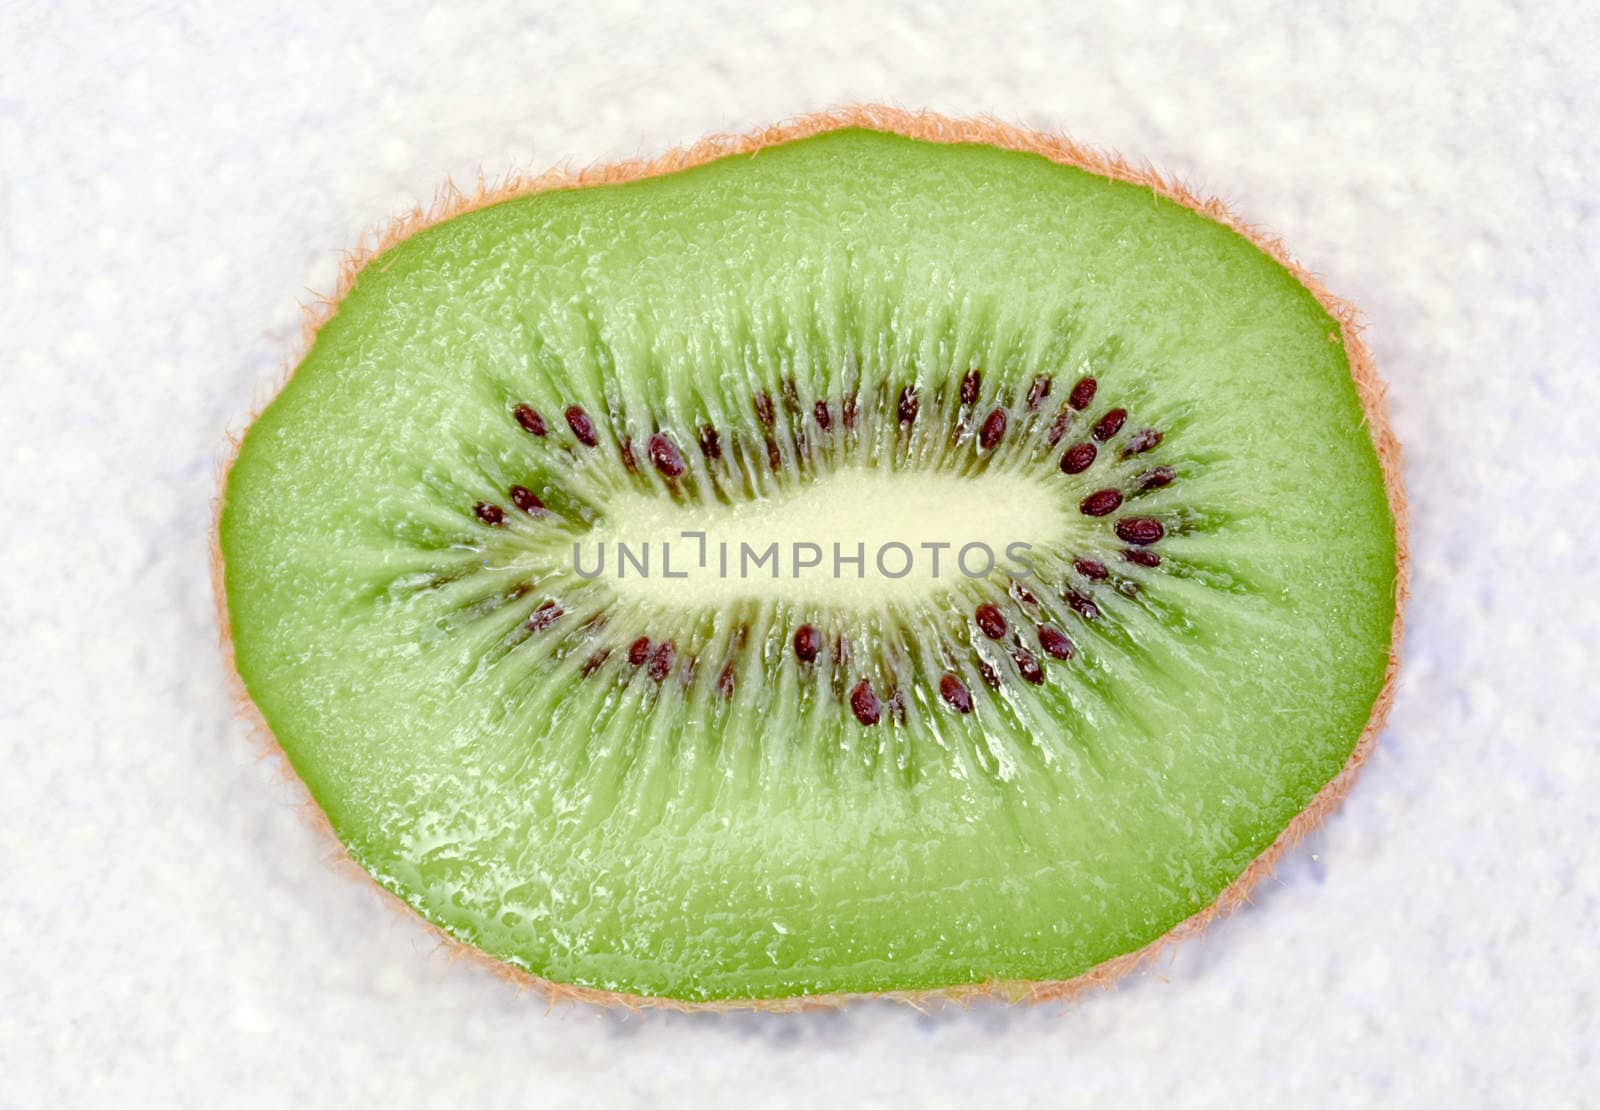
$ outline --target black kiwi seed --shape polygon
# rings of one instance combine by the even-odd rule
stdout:
[[[960,384],[959,393],[960,402],[964,405],[970,405],[976,402],[979,396],[981,384],[981,372],[975,368],[967,372],[963,377]]]
[[[992,689],[999,689],[1001,684],[999,674],[987,660],[979,660],[978,665],[980,673],[986,685]]]
[[[714,426],[707,424],[700,429],[698,440],[701,451],[706,458],[714,460],[721,458],[722,453],[719,434]]]
[[[1035,656],[1025,648],[1019,647],[1013,652],[1013,659],[1021,676],[1030,684],[1039,685],[1043,683],[1045,679],[1043,670]]]
[[[1159,430],[1152,428],[1144,428],[1135,433],[1129,440],[1123,452],[1125,457],[1142,453],[1152,449],[1161,443],[1163,436]]]
[[[627,655],[627,659],[630,664],[637,667],[642,665],[648,660],[651,650],[651,641],[646,636],[640,636],[630,645]]]
[[[658,471],[666,478],[677,478],[685,472],[685,463],[676,445],[665,434],[657,433],[652,435],[648,443],[648,453],[651,461]]]
[[[1114,512],[1122,503],[1123,497],[1120,491],[1110,488],[1097,491],[1083,498],[1080,504],[1080,511],[1087,516],[1102,517]]]
[[[814,410],[814,418],[819,428],[825,432],[830,430],[832,422],[831,413],[827,401],[820,400],[815,403]]]
[[[1126,409],[1120,408],[1115,408],[1105,413],[1095,425],[1092,432],[1095,439],[1104,442],[1115,436],[1125,423],[1128,415]]]
[[[574,405],[566,409],[564,415],[569,428],[580,443],[587,447],[595,447],[598,443],[598,435],[595,425],[588,415],[581,407]]]
[[[638,467],[638,462],[634,451],[633,442],[630,437],[623,437],[619,444],[619,456],[626,470],[630,473],[637,473]]]
[[[980,447],[986,451],[991,451],[1001,442],[1007,427],[1007,416],[1004,409],[996,408],[988,415],[980,429],[978,438]]]
[[[648,673],[650,678],[658,682],[663,681],[671,671],[675,655],[675,643],[670,639],[662,642],[656,649],[649,662]]]
[[[529,617],[526,623],[529,630],[535,632],[541,631],[553,625],[564,613],[562,607],[554,601],[546,601]]]
[[[1046,438],[1048,446],[1053,447],[1057,445],[1064,436],[1071,422],[1072,416],[1072,410],[1068,404],[1064,404],[1050,426]]]
[[[946,673],[941,677],[939,685],[940,695],[947,704],[959,714],[969,714],[973,708],[973,700],[969,689],[954,673]]]
[[[1161,556],[1153,551],[1142,548],[1129,548],[1122,551],[1123,557],[1128,561],[1149,568],[1159,567],[1161,563]]]
[[[581,671],[582,676],[586,678],[595,673],[606,661],[609,657],[610,653],[609,649],[602,648],[593,653],[582,666]]]
[[[724,667],[717,678],[716,691],[719,697],[725,700],[731,697],[736,685],[736,663],[730,660]]]
[[[868,679],[862,679],[851,691],[849,697],[851,708],[858,721],[865,726],[875,725],[879,721],[881,714],[881,704]]]
[[[531,434],[537,436],[542,437],[547,434],[547,426],[542,416],[528,404],[519,404],[513,410],[514,417],[520,426]]]
[[[1092,377],[1084,377],[1076,383],[1069,397],[1069,405],[1073,410],[1081,411],[1087,408],[1092,402],[1097,391],[1097,380]]]
[[[1085,595],[1074,591],[1069,591],[1064,596],[1064,600],[1082,617],[1087,620],[1096,620],[1101,616],[1100,611],[1093,601]]]
[[[1011,595],[1020,603],[1031,608],[1037,608],[1039,603],[1036,597],[1024,586],[1019,582],[1013,580],[1009,588]]]
[[[1077,474],[1087,469],[1094,462],[1097,455],[1097,449],[1093,443],[1083,442],[1072,446],[1063,454],[1060,464],[1060,469],[1067,474]]]
[[[803,624],[795,633],[793,639],[793,649],[798,660],[802,663],[811,663],[816,659],[821,647],[821,637],[819,632],[813,625]]]
[[[1108,577],[1109,573],[1105,565],[1095,560],[1081,558],[1074,561],[1074,568],[1081,574],[1093,580],[1103,580]]]
[[[1007,623],[1003,615],[997,607],[990,603],[983,603],[978,606],[975,612],[975,619],[981,631],[990,639],[999,640],[1005,636],[1007,629]]]
[[[1040,624],[1038,628],[1038,637],[1041,648],[1050,656],[1059,660],[1071,659],[1075,650],[1073,643],[1063,632],[1049,624]]]
[[[1160,522],[1152,518],[1142,517],[1121,518],[1115,525],[1115,533],[1127,543],[1138,545],[1147,545],[1157,542],[1165,535],[1165,528]]]
[[[901,425],[909,427],[916,421],[919,410],[919,400],[915,387],[907,386],[901,390],[898,403],[898,418]]]
[[[885,705],[891,719],[897,723],[905,723],[907,700],[904,690],[897,690],[888,700]]]
[[[758,391],[754,398],[754,408],[758,421],[765,427],[771,428],[775,422],[775,412],[772,398],[766,391]]]
[[[474,507],[474,513],[477,518],[484,523],[493,526],[500,526],[504,520],[504,511],[498,506],[491,503],[480,501]]]
[[[1134,480],[1135,488],[1140,492],[1163,487],[1171,483],[1177,475],[1173,468],[1164,466],[1154,468],[1140,475]]]
[[[512,485],[508,492],[512,503],[520,510],[531,515],[543,515],[545,511],[545,505],[539,497],[526,487],[519,485]]]
[[[1051,377],[1044,375],[1038,375],[1033,379],[1026,397],[1026,408],[1030,411],[1037,409],[1044,399],[1050,394],[1053,383]]]

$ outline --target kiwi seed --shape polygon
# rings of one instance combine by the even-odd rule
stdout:
[[[992,451],[998,446],[1005,433],[1007,424],[1007,418],[1004,408],[995,408],[985,420],[979,432],[979,443],[981,448],[986,451]]]
[[[1090,442],[1081,442],[1068,448],[1061,458],[1060,467],[1063,473],[1070,475],[1080,474],[1086,470],[1094,463],[1098,453],[1094,444]]]
[[[565,419],[574,436],[583,446],[592,448],[598,445],[599,439],[595,425],[586,412],[580,406],[572,405],[565,410]],[[633,457],[629,451],[629,458]]]
[[[1106,412],[1094,425],[1092,434],[1095,440],[1106,442],[1119,432],[1127,419],[1127,410],[1120,408],[1115,408]]]

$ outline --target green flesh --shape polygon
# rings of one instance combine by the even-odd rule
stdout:
[[[368,264],[288,385],[250,430],[227,485],[220,535],[237,665],[253,700],[355,859],[431,921],[506,962],[555,981],[687,1001],[932,988],[996,979],[1064,980],[1147,943],[1214,900],[1346,763],[1380,691],[1390,646],[1396,567],[1394,525],[1336,324],[1286,270],[1236,233],[1145,190],[1020,154],[845,130],[637,183],[540,194],[448,220]],[[842,510],[864,501],[953,530],[986,511],[1018,533],[973,540],[1032,543],[1034,610],[1007,596],[1007,574],[876,583],[868,544],[868,594],[753,576],[701,595],[573,574],[572,543],[591,570],[597,540],[673,528],[766,527],[797,496],[813,540],[855,550]],[[972,620],[980,602],[994,602],[1046,675],[1038,686]],[[1064,475],[1056,461],[1115,406],[1130,414],[1085,474]],[[1128,562],[1112,526],[1133,515],[1162,521],[1158,568]],[[644,445],[658,428],[678,445],[689,472],[669,482],[650,465]],[[675,641],[664,682],[626,658],[636,637]],[[1052,447],[1048,433],[1075,382],[1091,375],[1099,390]],[[847,699],[861,679],[902,706],[864,727]],[[980,451],[973,430],[996,405],[1010,414],[1001,446]],[[1044,621],[1072,638],[1073,659],[1046,658],[1034,628]],[[1079,500],[1104,487],[1130,495],[1110,516],[1086,517]],[[969,687],[975,711],[958,715],[938,695],[946,671]],[[789,644],[803,622],[822,630],[823,651],[803,666]],[[581,446],[561,415],[572,404],[593,417],[600,445]],[[511,505],[512,483],[534,490],[550,510],[536,519]],[[1173,482],[1134,497],[1135,475],[1169,465]],[[549,434],[531,436],[512,416],[519,403],[542,413]],[[981,369],[981,400],[962,407],[957,387],[969,368]],[[705,423],[718,428],[723,459],[710,462],[695,442]],[[1165,438],[1136,458],[1118,456],[1146,426]],[[528,618],[553,599],[563,616],[535,632]],[[920,403],[909,429],[896,410],[908,384]],[[1030,414],[1024,398],[1038,374],[1052,390]],[[758,392],[773,398],[772,432],[756,419]],[[499,527],[474,517],[478,501],[504,508]],[[622,436],[633,440],[638,473],[618,461]],[[847,434],[840,400],[853,393],[859,410]],[[1105,581],[1073,568],[1080,558],[1104,563]]]

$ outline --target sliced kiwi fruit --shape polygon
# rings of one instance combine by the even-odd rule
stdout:
[[[1344,306],[1214,205],[1063,141],[986,124],[868,111],[708,144],[665,160],[499,190],[411,222],[355,267],[293,376],[249,429],[226,480],[217,535],[231,650],[249,697],[353,859],[448,936],[569,995],[678,1004],[785,1004],[857,994],[996,991],[1037,999],[1108,977],[1238,898],[1284,846],[1331,805],[1372,742],[1393,678],[1404,548],[1395,455],[1372,370]]]

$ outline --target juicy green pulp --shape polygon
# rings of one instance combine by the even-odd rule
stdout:
[[[227,486],[220,534],[237,666],[256,705],[352,855],[382,883],[450,933],[541,977],[610,990],[694,1000],[933,988],[994,979],[1064,980],[1145,944],[1216,899],[1347,761],[1383,683],[1394,612],[1395,536],[1381,476],[1335,323],[1292,276],[1238,234],[1146,191],[1022,154],[847,130],[632,184],[541,194],[452,219],[393,248],[365,268],[289,384],[249,431]],[[796,702],[790,684],[746,682],[721,710],[706,693],[715,665],[688,694],[670,682],[655,709],[616,657],[589,680],[544,641],[505,638],[554,589],[582,519],[571,490],[603,520],[605,494],[625,482],[610,437],[593,454],[572,447],[561,408],[582,402],[607,437],[611,413],[642,443],[654,417],[698,466],[692,430],[709,418],[728,436],[750,432],[752,379],[773,394],[793,375],[805,400],[838,398],[845,383],[917,382],[931,399],[913,435],[933,436],[935,406],[969,366],[984,369],[984,398],[1017,397],[1037,372],[1054,375],[1050,413],[1080,373],[1099,377],[1100,398],[1167,432],[1152,462],[1176,461],[1182,480],[1139,501],[1139,511],[1192,523],[1157,546],[1167,569],[1129,571],[1139,594],[1096,593],[1106,619],[1065,625],[1080,654],[1048,669],[1048,685],[1000,700],[972,682],[978,712],[961,719],[920,693],[906,723],[863,728],[835,701]],[[557,511],[548,543],[534,521],[488,530],[469,511],[516,480],[535,485]],[[765,615],[745,661],[788,669],[786,615]],[[1085,491],[1044,456],[1038,474],[1058,483],[1067,521]],[[520,400],[544,413],[551,436],[535,441],[507,416]],[[727,619],[705,614],[706,641],[726,645]],[[893,452],[838,457],[897,467]],[[576,603],[560,635],[577,633]]]

